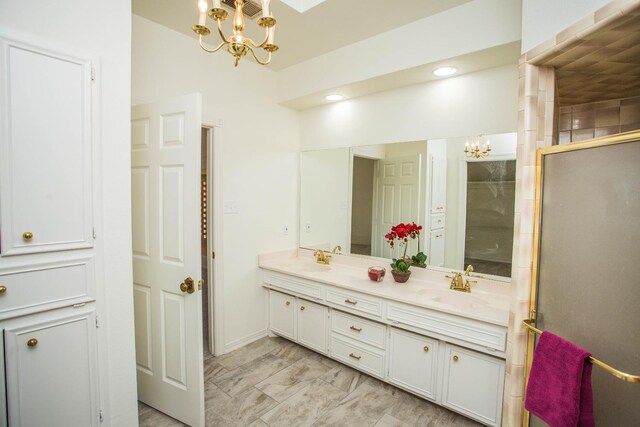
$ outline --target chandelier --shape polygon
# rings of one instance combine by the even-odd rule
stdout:
[[[464,152],[466,157],[474,158],[476,159],[483,158],[489,155],[491,149],[490,145],[490,141],[488,140],[483,144],[483,148],[481,150],[480,147],[481,139],[482,135],[478,135],[473,141],[469,142],[469,141],[465,142]]]
[[[262,17],[257,20],[257,24],[265,29],[265,35],[264,40],[260,43],[255,43],[251,38],[243,36],[243,32],[245,28],[243,10],[245,4],[245,0],[235,0],[235,11],[233,21],[233,33],[228,37],[225,36],[220,23],[228,18],[228,14],[226,10],[222,9],[220,0],[213,0],[213,7],[209,10],[209,0],[198,0],[199,18],[198,24],[192,26],[193,31],[199,35],[199,43],[202,49],[209,53],[213,53],[226,46],[229,53],[234,56],[234,65],[237,66],[240,59],[250,52],[258,63],[266,66],[271,60],[272,52],[278,51],[278,46],[274,44],[274,33],[276,21],[271,15],[269,8],[270,0],[261,0],[262,6]],[[219,36],[222,40],[219,45],[212,49],[205,47],[203,43],[203,38],[212,32],[206,25],[206,20],[207,16],[216,22]],[[268,54],[266,61],[260,60],[254,50],[259,48],[264,49]]]

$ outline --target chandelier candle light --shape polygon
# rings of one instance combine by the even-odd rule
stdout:
[[[263,41],[257,45],[251,38],[243,36],[244,28],[244,20],[243,9],[245,4],[245,0],[235,0],[235,11],[233,21],[233,34],[227,38],[222,31],[221,22],[228,18],[228,14],[226,10],[222,9],[220,0],[213,0],[213,7],[209,10],[209,0],[198,0],[199,17],[198,24],[192,26],[193,31],[199,35],[199,43],[202,49],[209,53],[216,52],[226,45],[228,50],[234,57],[234,65],[237,66],[240,59],[250,52],[258,63],[262,65],[267,65],[271,60],[272,52],[278,51],[278,46],[274,44],[274,34],[276,21],[271,15],[269,7],[270,0],[262,0],[262,17],[257,20],[257,24],[265,29],[265,36]],[[203,37],[208,35],[212,32],[206,25],[206,21],[207,15],[216,22],[218,32],[222,41],[219,45],[212,49],[206,48],[203,43]],[[268,54],[267,59],[263,61],[259,59],[254,50],[260,48],[265,50]]]
[[[488,156],[491,150],[489,139],[484,143],[482,151],[480,148],[480,144],[481,134],[475,140],[470,143],[467,141],[465,144],[464,152],[467,157],[475,158],[477,159],[482,158]]]

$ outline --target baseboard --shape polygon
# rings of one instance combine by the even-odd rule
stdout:
[[[244,346],[264,337],[268,336],[268,330],[264,329],[237,340],[225,344],[223,354],[225,354]]]

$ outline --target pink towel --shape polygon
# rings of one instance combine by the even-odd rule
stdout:
[[[553,427],[594,427],[592,390],[591,385],[591,375],[592,365],[587,359],[590,353],[568,341],[553,334],[545,331],[541,336],[535,350],[529,379],[526,391],[525,405],[526,409]]]

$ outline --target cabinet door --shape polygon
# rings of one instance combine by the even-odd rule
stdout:
[[[389,382],[414,392],[429,399],[436,400],[437,365],[438,341],[434,339],[397,329],[391,328],[389,372]]]
[[[300,299],[298,301],[298,342],[319,352],[326,354],[328,353],[328,307]]]
[[[446,344],[445,370],[442,403],[444,406],[490,425],[499,426],[501,421],[505,362],[503,360],[452,345]]]
[[[89,61],[71,57],[54,52],[44,51],[0,38],[0,87],[7,89],[0,91],[0,160],[0,189],[1,245],[3,255],[7,255],[89,247],[93,245],[92,227],[92,190],[91,65]]]
[[[295,319],[296,315],[295,308],[295,297],[269,290],[269,298],[270,328],[273,332],[288,338],[292,340],[296,340]]]
[[[445,230],[438,230],[430,232],[430,249],[428,253],[430,256],[429,265],[437,266],[441,267],[444,266],[445,240]]]
[[[446,208],[446,158],[433,157],[431,163],[431,213],[436,214],[445,212]]]
[[[4,331],[5,360],[7,395],[8,418],[12,427],[45,426],[55,427],[82,426],[99,426],[97,354],[96,350],[95,317],[93,310],[85,310],[79,313],[60,315],[33,316],[21,319],[21,323],[15,326],[8,325]]]

